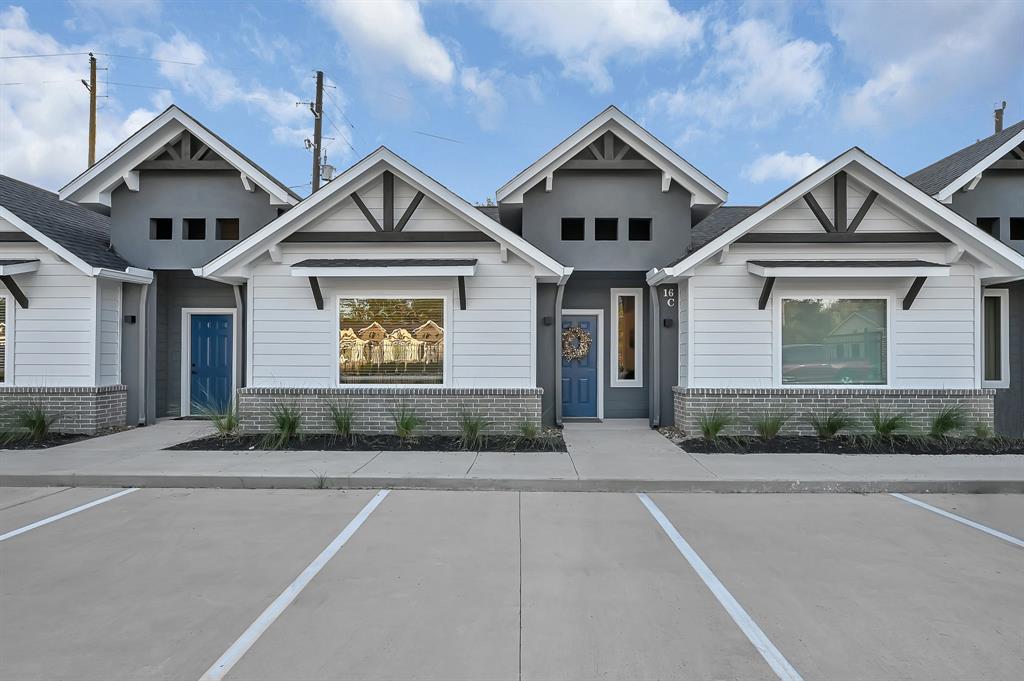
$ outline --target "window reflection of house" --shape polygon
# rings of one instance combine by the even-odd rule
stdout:
[[[435,299],[341,299],[339,311],[339,382],[346,383],[402,384],[407,383],[442,383],[444,355],[443,300]]]

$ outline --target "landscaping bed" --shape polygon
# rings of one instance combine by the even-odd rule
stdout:
[[[46,449],[76,442],[107,434],[113,431],[105,431],[94,434],[75,434],[49,433],[41,439],[21,438],[13,438],[0,441],[0,450],[23,450]]]
[[[779,436],[768,439],[755,437],[721,436],[711,439],[702,437],[672,440],[685,451],[696,453],[723,453],[746,454],[769,453],[819,453],[844,454],[979,455],[1024,454],[1024,440],[994,437],[985,438],[971,437],[937,437],[921,435],[896,435],[889,437],[866,435],[848,435],[825,439],[814,436]]]
[[[462,437],[451,435],[426,435],[403,438],[393,434],[363,435],[356,434],[346,437],[327,434],[313,434],[293,437],[283,444],[276,436],[254,435],[215,435],[173,445],[167,450],[216,451],[289,450],[298,451],[445,451],[560,452],[567,451],[560,431],[547,431],[533,438],[493,435],[481,437],[476,446],[468,446]]]

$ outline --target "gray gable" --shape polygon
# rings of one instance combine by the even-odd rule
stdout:
[[[961,177],[975,165],[983,160],[1016,135],[1024,131],[1024,119],[998,133],[990,136],[960,150],[906,177],[907,180],[929,195],[934,195]]]
[[[109,230],[109,218],[68,201],[61,201],[57,194],[0,174],[0,204],[28,224],[92,266],[124,271],[130,265],[110,247]]]

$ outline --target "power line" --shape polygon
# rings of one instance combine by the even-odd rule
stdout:
[[[160,59],[140,56],[122,55],[107,53],[96,52],[95,54],[108,57],[130,59],[150,61],[164,63],[193,66],[199,66],[200,64],[191,62],[172,60]]]
[[[37,58],[53,57],[76,56],[81,56],[88,55],[91,53],[85,52],[71,52],[67,53],[34,54],[20,55],[9,55],[0,57],[0,59],[14,59]]]
[[[324,117],[332,128],[333,128],[338,135],[341,140],[345,142],[348,147],[355,153],[358,155],[359,153],[358,151],[348,139],[348,136],[340,130],[330,118],[330,117],[325,114],[324,113]]]
[[[422,131],[417,130],[413,130],[413,133],[441,140],[459,144],[463,144],[462,141],[438,135]]]
[[[92,53],[86,52],[70,52],[66,53],[30,54],[0,56],[0,59],[18,59],[59,57],[74,56],[83,56],[91,54],[108,57],[151,61],[155,62],[193,66],[198,66],[199,64],[191,62],[173,60],[169,60],[147,57],[96,52]]]

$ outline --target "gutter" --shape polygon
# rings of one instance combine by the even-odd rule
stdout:
[[[133,267],[129,267],[123,271],[107,268],[97,268],[92,268],[91,275],[95,277],[137,284],[148,284],[152,282],[154,275],[152,271]]]
[[[554,365],[555,370],[554,391],[554,419],[556,427],[562,428],[563,424],[562,415],[562,392],[561,388],[562,380],[561,345],[560,331],[562,323],[562,305],[565,286],[573,271],[572,267],[563,268],[563,273],[557,284],[557,290],[554,303]]]

